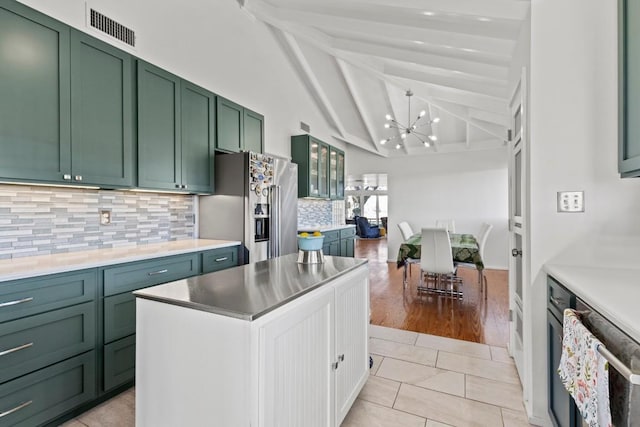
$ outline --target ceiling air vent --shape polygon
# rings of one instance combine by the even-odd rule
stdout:
[[[300,128],[304,131],[308,133],[310,132],[310,126],[307,124],[303,122],[300,122]]]
[[[89,18],[89,22],[90,26],[113,37],[130,46],[135,47],[135,32],[127,27],[100,13],[93,9],[90,9]]]

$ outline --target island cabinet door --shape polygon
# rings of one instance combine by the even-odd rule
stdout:
[[[260,331],[261,346],[264,352],[263,364],[260,370],[259,423],[260,427],[325,427],[334,425],[334,407],[333,398],[335,359],[333,339],[333,310],[334,292],[332,286],[314,292],[300,303],[296,302],[283,313],[264,324]]]
[[[337,367],[336,372],[336,427],[341,424],[368,378],[369,366],[368,342],[369,304],[368,279],[367,269],[362,268],[341,278],[335,286],[335,334]]]

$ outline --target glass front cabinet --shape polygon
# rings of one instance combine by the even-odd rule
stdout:
[[[344,152],[309,135],[291,136],[291,149],[292,161],[298,165],[298,197],[314,197],[328,199],[344,199],[344,186],[345,176],[344,167],[345,159]]]

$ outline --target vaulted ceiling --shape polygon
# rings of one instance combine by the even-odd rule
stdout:
[[[509,121],[508,105],[510,94],[508,85],[509,69],[522,25],[528,17],[530,3],[526,0],[237,0],[248,13],[271,26],[288,56],[333,129],[334,138],[384,156],[422,155],[431,153],[501,148],[505,143]],[[385,127],[387,113],[401,124],[401,130]],[[423,109],[426,114],[411,127]],[[407,89],[413,93],[409,101]]]

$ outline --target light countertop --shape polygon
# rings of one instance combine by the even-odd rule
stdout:
[[[297,264],[297,253],[283,256],[237,267],[139,290],[133,293],[138,297],[250,321],[253,320],[365,264],[368,260],[342,257],[326,256],[323,264]]]
[[[640,235],[630,233],[626,235],[600,234],[594,233],[578,239],[544,265],[544,270],[591,307],[609,320],[633,339],[640,342],[640,266],[638,259],[640,248]]]
[[[172,241],[114,248],[98,249],[83,251],[0,260],[0,282],[5,281],[84,269],[161,257],[239,245],[239,241],[214,240],[209,239],[188,239],[184,240]]]
[[[640,343],[640,269],[634,268],[614,268],[594,266],[546,264],[543,269],[591,307],[635,340]]]
[[[355,228],[355,224],[344,224],[340,225],[329,225],[313,227],[307,226],[298,226],[298,232],[306,232],[321,231],[319,232],[330,231],[339,230],[352,227]]]

